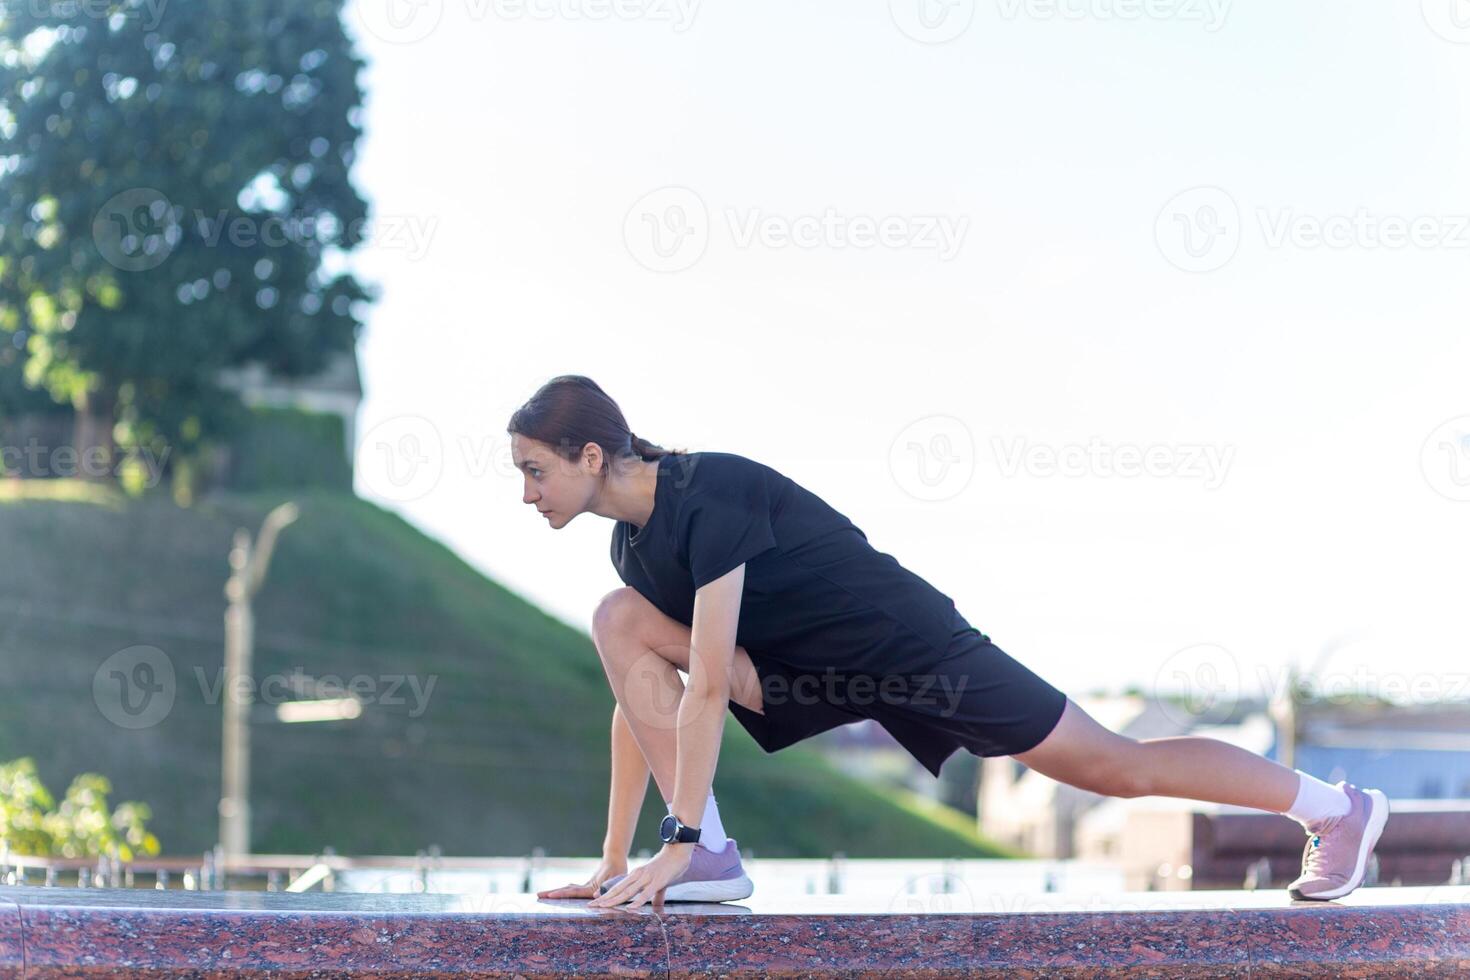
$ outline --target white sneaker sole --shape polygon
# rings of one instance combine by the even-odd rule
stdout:
[[[1289,893],[1293,898],[1301,900],[1329,900],[1343,896],[1359,887],[1365,875],[1368,856],[1376,844],[1387,821],[1390,810],[1388,798],[1381,790],[1370,789],[1363,791],[1373,800],[1369,821],[1361,841],[1354,872],[1344,885],[1322,892],[1309,895],[1292,888]]]
[[[669,886],[665,890],[664,901],[688,901],[713,902],[743,899],[753,894],[753,884],[747,876],[741,873],[740,877],[722,880],[687,882]]]

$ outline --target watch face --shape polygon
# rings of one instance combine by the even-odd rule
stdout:
[[[660,835],[662,840],[669,842],[673,841],[677,826],[677,820],[675,816],[671,814],[664,817],[661,823]]]

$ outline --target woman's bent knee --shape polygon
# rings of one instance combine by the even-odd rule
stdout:
[[[592,615],[591,631],[594,642],[598,644],[615,636],[625,635],[636,629],[643,611],[640,607],[648,605],[647,600],[632,587],[625,586],[611,591],[601,598]]]
[[[612,647],[610,641],[628,637],[639,637],[651,652],[687,674],[689,667],[691,630],[688,626],[670,619],[633,587],[623,587],[610,591],[599,601],[592,618],[592,636],[599,653],[605,661]],[[738,643],[734,648],[729,680],[731,699],[757,713],[765,713],[759,675],[746,649]],[[644,655],[640,647],[633,656]]]

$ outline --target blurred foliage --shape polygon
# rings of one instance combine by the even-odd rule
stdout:
[[[334,352],[352,349],[359,327],[357,303],[373,297],[345,268],[345,253],[364,239],[367,206],[348,178],[361,128],[360,67],[341,23],[342,0],[207,0],[160,4],[153,0],[0,4],[0,416],[34,407],[34,391],[98,420],[101,441],[114,436],[120,448],[147,446],[186,467],[212,439],[233,432],[243,414],[237,397],[217,384],[218,369],[257,362],[283,378],[315,373]]]
[[[154,856],[160,853],[159,841],[145,826],[152,812],[146,804],[126,801],[110,812],[106,801],[112,785],[105,777],[94,773],[81,773],[72,782],[59,806],[40,779],[33,758],[25,757],[0,765],[0,838],[14,854],[35,856],[92,857],[115,854],[125,862],[140,856]]]
[[[44,390],[25,385],[23,371],[27,356],[22,333],[0,333],[0,423],[7,418],[27,414],[61,414],[69,411],[69,406],[59,404]]]

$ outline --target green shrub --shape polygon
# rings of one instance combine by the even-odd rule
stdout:
[[[16,855],[66,857],[94,857],[116,853],[120,860],[130,861],[139,856],[156,856],[160,851],[159,840],[144,826],[152,814],[146,803],[124,802],[110,812],[106,801],[112,787],[107,777],[88,772],[75,777],[59,807],[40,779],[33,759],[25,757],[0,765],[0,840]]]
[[[226,483],[233,488],[243,490],[274,488],[314,487],[351,491],[352,471],[346,450],[343,421],[339,415],[286,408],[252,407],[245,421],[229,441]]]

